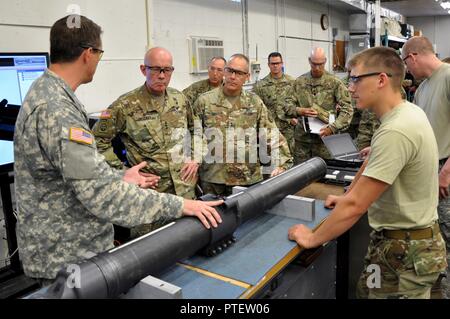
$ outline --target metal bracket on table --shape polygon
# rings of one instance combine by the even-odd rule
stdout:
[[[281,201],[273,207],[265,212],[271,214],[309,221],[313,221],[315,218],[315,199],[307,198],[294,195],[288,195]],[[232,190],[233,194],[237,193],[246,189],[246,187],[238,186],[234,186]]]
[[[121,299],[182,299],[182,289],[179,287],[154,277],[149,275],[150,276],[145,277],[125,294],[121,295]]]

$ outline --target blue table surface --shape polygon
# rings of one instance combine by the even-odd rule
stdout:
[[[323,206],[323,201],[315,200],[315,218],[312,222],[269,214],[263,214],[241,225],[235,233],[236,243],[218,256],[212,257],[194,256],[181,262],[228,278],[243,282],[253,286],[295,247],[296,243],[288,240],[287,235],[288,228],[295,224],[301,223],[311,228],[317,226],[323,219],[327,217],[330,211]],[[159,278],[182,288],[183,298],[191,299],[200,298],[237,298],[246,290],[242,287],[237,286],[176,265],[162,274]]]
[[[14,162],[14,153],[13,142],[11,141],[0,140],[0,165],[10,164]]]

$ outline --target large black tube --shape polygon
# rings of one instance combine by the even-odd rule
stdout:
[[[68,280],[75,276],[63,270],[59,273],[56,281],[49,288],[46,294],[38,296],[45,298],[113,298],[127,291],[143,278],[149,275],[156,275],[179,260],[192,256],[201,249],[221,241],[227,236],[231,236],[240,223],[250,219],[272,207],[289,194],[293,194],[309,184],[323,177],[326,173],[326,163],[320,158],[314,158],[277,176],[253,186],[244,191],[226,198],[224,204],[217,209],[223,221],[218,228],[209,230],[204,227],[197,218],[185,217],[169,225],[160,231],[142,237],[135,241],[103,253],[96,256],[79,264],[80,285],[67,285]]]

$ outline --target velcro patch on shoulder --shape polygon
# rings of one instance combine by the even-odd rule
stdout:
[[[93,138],[92,134],[85,130],[81,128],[71,127],[70,130],[69,138],[70,140],[75,142],[90,145],[94,144],[93,143]]]
[[[111,112],[108,110],[103,110],[100,115],[100,119],[110,119],[112,116]]]

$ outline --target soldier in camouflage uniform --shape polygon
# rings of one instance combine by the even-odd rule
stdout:
[[[356,102],[357,108],[370,109],[380,117],[382,123],[374,135],[372,143],[372,150],[344,196],[329,196],[325,203],[325,207],[334,208],[324,223],[314,232],[303,225],[295,225],[289,231],[289,238],[305,248],[316,247],[342,234],[355,224],[368,208],[368,218],[372,231],[363,271],[358,285],[357,296],[361,298],[430,298],[432,288],[441,272],[447,267],[445,245],[437,223],[438,216],[437,212],[438,198],[437,189],[438,150],[432,128],[424,112],[414,105],[402,99],[401,92],[401,82],[404,76],[405,68],[399,56],[394,50],[384,47],[376,47],[362,52],[354,56],[348,63],[351,73],[349,90]]]
[[[298,121],[296,116],[288,116],[287,113],[285,100],[291,85],[294,80],[291,76],[283,73],[283,62],[281,54],[277,52],[274,52],[268,55],[268,65],[271,73],[255,84],[253,91],[261,98],[268,110],[270,115],[275,121],[276,125],[287,141],[288,143],[291,154],[293,154],[295,145],[294,134],[294,129]]]
[[[214,89],[218,87],[223,84],[224,69],[226,62],[225,58],[221,57],[213,57],[210,61],[208,67],[208,79],[197,81],[182,91],[187,98],[192,106],[199,96],[204,93]]]
[[[319,135],[305,132],[301,121],[296,127],[295,132],[295,147],[294,160],[296,164],[306,161],[312,157],[317,156],[327,159],[331,156],[320,138],[347,130],[351,122],[353,114],[353,110],[350,97],[347,89],[341,80],[330,74],[324,70],[326,61],[325,51],[321,48],[315,48],[308,59],[311,66],[311,71],[299,77],[293,85],[293,91],[287,101],[291,114],[306,117],[318,117],[323,121],[327,121],[329,113],[335,114],[335,123],[325,124],[321,130]]]
[[[373,135],[380,125],[380,121],[379,121],[374,113],[368,110],[363,110],[360,122],[359,121],[358,134],[356,140],[357,149],[362,150],[367,147],[369,147],[372,139]]]
[[[106,110],[101,113],[100,119],[95,125],[93,130],[97,143],[97,148],[111,166],[118,169],[123,169],[123,164],[113,151],[112,141],[118,134],[125,146],[127,159],[132,166],[145,160],[148,164],[142,171],[149,174],[155,179],[155,189],[160,192],[175,194],[190,199],[194,199],[198,164],[190,161],[179,161],[172,159],[171,151],[185,138],[185,134],[193,132],[194,118],[191,106],[183,94],[175,89],[168,87],[173,70],[171,53],[162,48],[152,48],[145,55],[144,63],[141,67],[141,71],[146,78],[145,84],[132,91],[121,96]],[[159,223],[155,225],[142,225],[131,230],[131,237],[140,236],[161,225]]]
[[[260,148],[260,153],[255,149],[251,148],[257,144],[257,134],[269,129],[275,138],[268,141],[272,155],[278,153],[278,158],[272,157],[268,159],[276,167],[270,174],[274,176],[289,168],[292,164],[292,160],[286,140],[279,132],[273,120],[269,117],[267,109],[259,97],[253,93],[244,91],[242,87],[249,76],[249,64],[247,56],[237,54],[232,56],[225,68],[225,77],[224,86],[213,90],[202,95],[198,98],[193,108],[199,114],[206,136],[212,132],[216,137],[220,135],[223,139],[218,148],[213,149],[215,158],[211,161],[204,159],[200,168],[200,179],[204,193],[211,193],[225,196],[231,194],[231,187],[238,185],[250,186],[262,180],[261,163],[260,154],[264,138],[260,136],[259,142]],[[237,145],[236,140],[243,136],[238,133],[238,129],[249,130],[255,140],[249,137],[250,142],[246,142],[244,146]],[[241,160],[235,155],[234,151],[245,151],[245,159]],[[231,157],[227,156],[230,147],[235,148]],[[226,142],[231,136],[233,146]],[[227,130],[237,130],[227,135]],[[208,143],[209,147],[214,143],[212,139]],[[222,162],[215,159],[222,158]],[[253,157],[255,162],[249,159]]]
[[[140,164],[126,171],[112,170],[96,149],[96,144],[88,125],[88,118],[84,108],[74,93],[78,86],[91,81],[102,53],[101,28],[86,17],[80,16],[80,28],[69,28],[67,22],[72,17],[68,16],[57,21],[51,29],[51,66],[31,87],[17,118],[14,140],[15,174],[15,191],[17,200],[18,220],[17,230],[19,250],[25,274],[46,283],[55,277],[60,269],[72,263],[79,263],[84,259],[113,247],[113,222],[125,226],[134,226],[159,220],[172,220],[183,215],[195,215],[207,224],[217,225],[214,219],[221,220],[212,206],[219,204],[195,201],[138,187],[149,187],[151,180],[138,172],[146,163]]]

